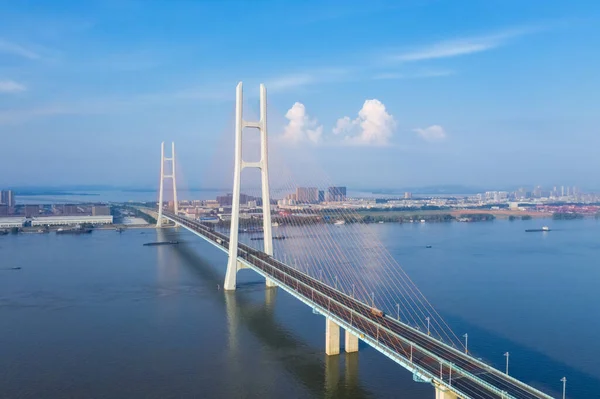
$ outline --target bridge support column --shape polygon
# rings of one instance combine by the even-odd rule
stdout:
[[[174,207],[173,211],[177,216],[178,210],[178,204],[176,184],[175,150],[174,142],[172,142],[171,158],[166,158],[164,154],[164,141],[161,144],[161,159],[160,176],[159,191],[158,214],[156,223],[156,227],[158,228],[162,227],[163,220],[162,213],[163,215],[164,195],[164,179],[171,179],[173,188],[173,195]],[[170,175],[165,175],[165,161],[171,161]]]
[[[340,352],[340,329],[339,325],[332,320],[326,316],[326,354],[331,356],[332,355],[338,355]]]
[[[267,255],[273,255],[273,249],[271,215],[268,169],[267,122],[266,90],[264,85],[260,84],[260,120],[256,122],[243,121],[243,86],[241,81],[236,88],[236,113],[235,136],[234,177],[233,187],[232,208],[229,249],[229,257],[224,286],[224,290],[235,290],[236,282],[238,250],[239,215],[240,211],[241,171],[246,168],[257,168],[261,170],[262,190],[262,195],[264,251]],[[260,131],[261,149],[261,159],[257,162],[245,162],[242,158],[243,128],[255,128]],[[265,283],[269,287],[277,286],[274,282],[267,278]]]
[[[459,398],[456,394],[449,390],[445,387],[441,385],[435,384],[435,390],[436,394],[435,398],[438,399],[459,399]]]
[[[345,330],[345,352],[350,353],[354,352],[358,352],[359,346],[358,337],[347,330]]]

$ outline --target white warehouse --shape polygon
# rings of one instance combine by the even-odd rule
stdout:
[[[23,227],[24,221],[25,223],[25,218],[23,217],[0,217],[0,228],[2,229],[18,227],[17,228]]]
[[[113,224],[113,215],[103,215],[101,216],[59,216],[37,217],[32,219],[31,224],[33,226],[49,226],[72,225],[84,224],[84,223],[97,225],[100,224]]]

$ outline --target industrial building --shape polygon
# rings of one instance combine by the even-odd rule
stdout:
[[[92,216],[105,216],[110,215],[110,207],[106,205],[95,205],[93,206],[92,207]]]
[[[98,225],[99,224],[113,224],[113,215],[104,215],[102,216],[56,216],[40,217],[34,218],[31,222],[31,226],[58,226],[65,225],[90,224]]]
[[[2,217],[4,218],[0,218],[0,228],[5,229],[17,227],[18,228],[22,228],[25,221],[25,218],[21,217]]]

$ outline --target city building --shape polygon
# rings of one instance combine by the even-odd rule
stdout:
[[[113,224],[113,215],[108,215],[106,216],[59,216],[35,217],[31,222],[31,226],[61,226],[87,224]]]
[[[79,206],[75,204],[56,204],[52,207],[54,215],[65,215],[63,216],[71,215],[75,215],[79,213]]]
[[[412,193],[410,192],[405,192],[404,195],[404,199],[412,199]]]
[[[1,191],[0,192],[0,204],[2,204],[6,205],[10,208],[14,207],[15,206],[15,202],[14,193],[12,190],[3,190]]]
[[[24,216],[28,218],[35,217],[39,216],[40,212],[40,205],[25,205],[24,210]]]
[[[7,216],[9,214],[9,210],[8,205],[0,204],[0,216]]]
[[[327,201],[332,202],[338,202],[345,201],[346,199],[346,194],[347,192],[346,187],[341,186],[339,187],[329,187],[328,190],[328,196]]]
[[[233,202],[233,193],[229,193],[223,196],[218,196],[217,195],[216,200],[221,207],[226,206],[232,206]],[[250,201],[257,201],[257,203],[260,203],[257,198],[241,193],[240,196],[240,203],[242,204],[247,203]]]
[[[92,216],[105,216],[110,215],[110,210],[109,206],[105,205],[96,205],[92,206]]]
[[[319,190],[318,193],[318,202],[320,203],[325,202],[325,191],[323,190]]]
[[[314,187],[296,187],[296,201],[299,203],[305,203],[309,204],[318,202],[319,192],[318,188]]]
[[[18,227],[17,228],[23,227],[24,221],[25,223],[25,218],[21,217],[2,217],[4,218],[0,218],[0,228],[5,229]]]

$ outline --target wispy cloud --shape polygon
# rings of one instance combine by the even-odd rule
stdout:
[[[320,83],[330,83],[342,81],[356,78],[351,76],[352,75],[350,70],[346,68],[320,68],[297,73],[290,73],[269,79],[262,80],[270,91],[280,92],[292,90]]]
[[[414,73],[397,73],[393,72],[387,73],[382,73],[374,75],[372,79],[377,80],[391,80],[410,79],[414,79],[436,77],[441,77],[450,76],[456,74],[456,72],[451,70],[425,70]]]
[[[316,83],[316,78],[313,74],[307,73],[302,73],[300,74],[295,74],[280,76],[266,82],[267,87],[271,90],[278,91],[282,91],[287,89],[291,89],[308,85]]]
[[[11,80],[0,80],[0,93],[15,93],[22,92],[26,90],[26,87],[23,85]]]
[[[444,140],[447,138],[447,134],[445,130],[442,126],[438,125],[433,125],[426,128],[417,128],[412,130],[419,135],[418,136],[424,140],[431,142],[435,142]]]
[[[390,59],[399,62],[414,62],[419,61],[454,57],[487,51],[496,48],[505,44],[510,40],[521,36],[539,31],[542,28],[536,27],[524,27],[511,29],[487,35],[475,36],[449,40],[444,40],[397,54],[391,56]]]
[[[52,106],[46,106],[35,108],[0,111],[0,125],[5,124],[12,124],[19,123],[45,116],[52,116],[78,113],[73,109],[69,109],[62,106]]]
[[[33,51],[15,43],[5,40],[0,38],[0,53],[4,53],[11,54],[30,59],[32,60],[41,58],[40,55]]]

